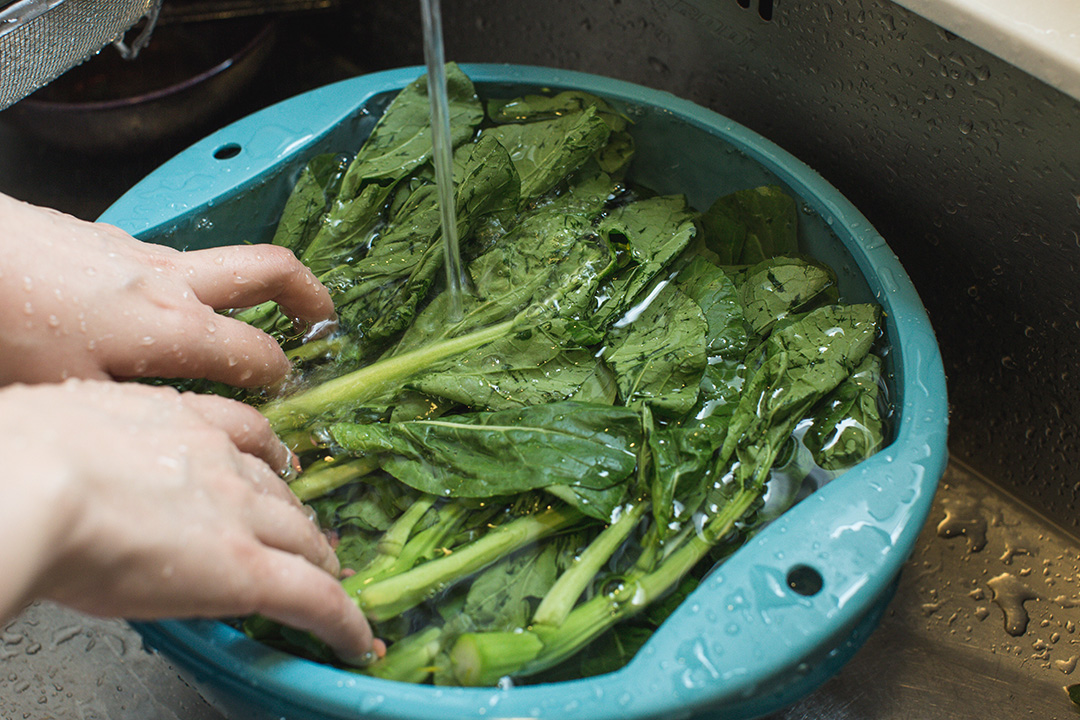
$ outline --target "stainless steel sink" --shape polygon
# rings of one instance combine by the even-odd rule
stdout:
[[[565,0],[534,4],[463,0],[444,6],[448,58],[465,62],[506,62],[557,66],[603,74],[667,90],[720,112],[756,130],[812,166],[856,204],[888,241],[912,277],[936,328],[950,384],[952,460],[926,526],[878,631],[835,678],[773,720],[845,719],[1076,718],[1063,686],[1080,681],[1080,515],[1075,510],[1080,489],[1077,413],[1080,408],[1080,307],[1076,292],[1080,248],[1080,107],[1065,70],[1029,67],[1008,54],[1007,31],[993,43],[977,31],[966,38],[906,8],[940,20],[932,2],[869,0],[608,0],[586,4]],[[0,718],[213,720],[220,717],[160,657],[142,651],[138,637],[121,622],[86,618],[47,604],[35,606],[0,632]],[[300,51],[287,58],[294,82],[266,89],[264,102],[324,80],[328,55],[343,68],[382,69],[421,61],[418,9],[376,0],[342,8],[334,21],[308,24]],[[0,191],[90,216],[104,207],[149,169],[153,156],[109,166],[110,183],[98,183],[95,161],[30,150],[0,127]]]

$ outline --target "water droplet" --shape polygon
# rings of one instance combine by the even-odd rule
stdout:
[[[54,647],[70,640],[79,635],[83,629],[80,625],[69,625],[59,629],[53,634],[52,643]]]
[[[1024,603],[1029,600],[1038,599],[1038,594],[1024,583],[1010,573],[1004,573],[992,579],[987,583],[993,592],[993,602],[1001,608],[1004,614],[1005,631],[1015,637],[1023,635],[1026,631],[1029,619]]]
[[[1076,666],[1080,656],[1074,655],[1066,659],[1060,659],[1054,662],[1054,666],[1063,673],[1067,675],[1072,673]]]
[[[979,552],[986,544],[987,523],[974,505],[967,503],[955,503],[946,508],[944,519],[937,525],[937,533],[939,537],[947,539],[961,536],[966,538],[968,551],[972,553]]]

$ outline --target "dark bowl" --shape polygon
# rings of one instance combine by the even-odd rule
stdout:
[[[276,37],[276,23],[259,18],[163,26],[155,29],[148,45],[133,61],[125,60],[110,47],[6,110],[0,116],[28,138],[61,148],[87,153],[130,153],[144,150],[162,142],[203,132],[256,76],[269,55]]]

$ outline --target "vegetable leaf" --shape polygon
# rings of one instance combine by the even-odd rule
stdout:
[[[380,234],[368,255],[323,280],[331,287],[344,287],[337,294],[336,302],[343,324],[363,334],[368,343],[384,339],[405,328],[410,322],[420,301],[429,289],[443,263],[443,251],[436,191],[434,185],[423,185],[414,192]],[[463,171],[456,187],[455,198],[460,235],[465,237],[482,216],[516,203],[518,189],[516,176],[504,149],[496,142],[483,141],[464,149]]]
[[[701,217],[701,224],[706,237],[706,246],[718,256],[721,265],[750,265],[778,255],[797,253],[797,211],[794,199],[776,186],[763,186],[757,188],[739,191],[718,199]]]
[[[817,465],[827,470],[841,470],[851,467],[872,455],[884,444],[884,424],[878,408],[881,391],[881,361],[876,355],[868,355],[852,374],[821,402],[815,410],[811,426],[804,436],[803,441],[813,454]]]
[[[557,560],[559,549],[553,542],[540,545],[535,545],[511,556],[483,572],[470,586],[462,612],[470,618],[472,629],[510,631],[527,626],[535,604],[549,589],[558,575]]]
[[[598,362],[591,351],[566,349],[557,341],[545,338],[542,327],[534,331],[512,335],[460,357],[445,369],[422,376],[409,384],[422,392],[477,408],[501,410],[564,400],[585,392],[581,389],[598,375]],[[602,392],[587,397],[605,397]]]
[[[472,262],[468,267],[473,291],[463,298],[464,318],[456,323],[447,323],[449,298],[445,293],[435,298],[416,320],[394,350],[395,354],[435,340],[456,336],[516,314],[531,304],[546,304],[558,315],[572,315],[590,302],[595,287],[614,265],[614,259],[607,245],[596,235],[590,222],[580,216],[554,212],[540,212],[528,216],[501,240],[499,244]]]
[[[549,120],[520,124],[499,125],[483,130],[481,136],[496,137],[507,149],[521,178],[521,196],[524,201],[547,193],[569,174],[580,167],[607,142],[611,129],[591,106],[583,112],[570,114]]]
[[[601,223],[599,229],[612,245],[620,250],[621,261],[627,264],[601,290],[602,301],[592,320],[595,327],[602,328],[616,321],[638,301],[638,297],[686,247],[696,232],[692,214],[686,206],[685,198],[678,196],[662,196],[637,201],[614,209]]]
[[[342,195],[348,198],[354,197],[361,187],[368,182],[400,179],[428,161],[432,153],[432,145],[427,76],[424,75],[402,90],[389,105],[351,164],[343,182]],[[455,63],[447,63],[445,71],[446,75],[452,145],[456,147],[472,137],[474,129],[483,120],[483,109],[472,82]]]
[[[607,337],[609,348],[603,356],[615,373],[622,401],[628,407],[639,407],[647,402],[653,410],[672,416],[682,416],[692,407],[697,398],[700,381],[707,363],[706,344],[707,323],[699,306],[672,284],[664,284],[637,318],[625,325],[616,324]]]
[[[844,380],[866,356],[877,334],[877,308],[864,304],[845,306],[824,306],[796,319],[778,325],[765,344],[761,363],[749,380],[734,414],[717,463],[722,467],[737,452],[736,482],[730,484],[734,487],[745,487],[747,483],[760,484],[797,423],[810,407]]]
[[[382,424],[334,424],[328,430],[336,443],[353,454],[379,453],[388,455],[382,468],[409,486],[439,496],[484,498],[508,495],[534,489],[562,486],[568,491],[616,489],[632,475],[636,462],[634,448],[641,439],[637,412],[626,408],[563,401],[516,410],[449,416],[437,420]],[[607,519],[595,505],[593,496],[579,510]]]
[[[832,272],[825,266],[797,258],[777,257],[759,263],[748,269],[739,287],[739,297],[747,320],[755,334],[762,336],[767,334],[775,322],[791,314],[807,310],[821,298],[832,300],[835,295],[835,278]]]

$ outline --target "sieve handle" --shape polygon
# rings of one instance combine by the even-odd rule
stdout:
[[[913,458],[914,451],[890,455],[886,450],[822,488],[780,517],[704,580],[618,675],[620,687],[634,688],[634,703],[706,708],[723,716],[757,717],[744,706],[760,703],[764,712],[796,700],[833,675],[860,646],[874,628],[892,594],[899,569],[911,553],[922,524],[909,521],[926,515],[934,492],[923,483],[923,477],[938,477],[944,470],[943,458]]]
[[[355,123],[365,116],[364,106],[374,97],[390,88],[399,89],[412,82],[423,71],[417,67],[379,73],[387,79],[375,85],[364,76],[338,82],[278,103],[246,117],[206,137],[153,171],[106,210],[98,220],[118,226],[137,237],[169,235],[170,230],[199,220],[194,216],[229,199],[266,185],[273,178],[290,178],[316,153],[323,152],[340,152],[350,146],[334,141],[337,134],[356,143]],[[283,192],[276,207],[265,207],[257,203],[249,203],[249,210],[266,215],[263,224],[276,221],[284,200]],[[242,235],[222,239],[232,243],[267,239]]]

